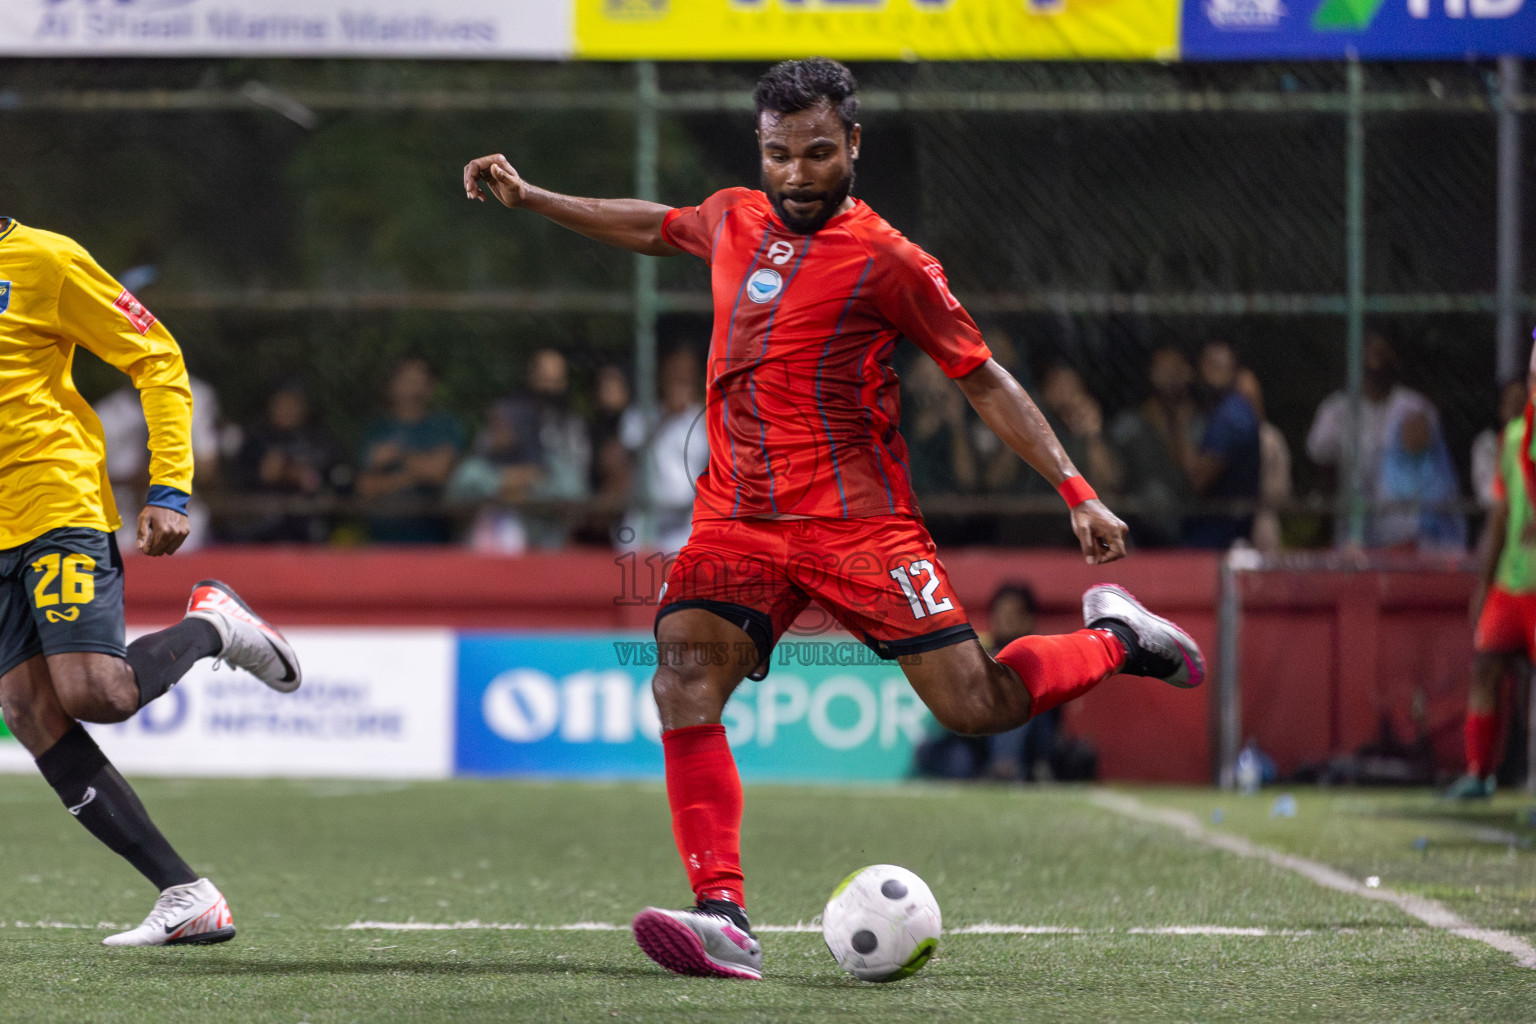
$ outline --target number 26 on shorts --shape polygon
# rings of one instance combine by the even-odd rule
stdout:
[[[89,604],[95,597],[95,559],[86,554],[74,553],[62,556],[57,552],[47,554],[32,563],[30,569],[42,575],[33,588],[35,608],[41,609],[60,604]],[[49,590],[57,579],[59,585],[57,593]]]
[[[953,602],[947,597],[936,600],[935,596],[940,580],[930,560],[922,559],[890,569],[889,574],[900,586],[915,619],[921,620],[931,614],[938,614],[953,609]],[[920,590],[914,586],[913,580],[927,577]]]

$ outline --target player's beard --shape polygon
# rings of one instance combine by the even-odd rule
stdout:
[[[769,197],[775,211],[783,223],[793,232],[809,235],[821,229],[837,212],[851,193],[854,183],[854,170],[850,167],[849,173],[831,189],[824,191],[809,191],[799,190],[780,192],[773,190],[765,176],[762,182],[763,190]],[[821,200],[821,205],[817,213],[809,218],[798,217],[788,212],[784,205],[785,199],[803,202]]]

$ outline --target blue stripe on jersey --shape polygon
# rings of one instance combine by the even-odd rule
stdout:
[[[876,466],[879,471],[887,493],[890,514],[895,514],[894,496],[891,487],[889,478],[885,471],[877,450],[875,460]],[[889,449],[873,430],[872,413],[870,407],[866,405],[864,411],[867,428],[878,444],[885,448],[889,454]],[[895,332],[892,332],[891,340],[884,346],[881,353],[876,359],[876,363],[884,363],[889,357],[894,347]],[[892,462],[899,462],[892,454]],[[909,479],[909,494],[910,492],[910,477]]]
[[[813,241],[808,236],[805,244],[792,270],[771,307],[764,331],[759,361],[765,355],[777,311],[794,280]],[[760,446],[768,477],[770,505],[772,511],[777,512],[773,471],[770,456],[766,446],[765,425],[758,413],[755,400],[755,365],[749,373],[748,381],[754,416],[758,418],[760,433]]]
[[[728,369],[731,361],[730,356],[736,318],[740,302],[752,273],[752,269],[758,259],[766,249],[772,227],[765,229],[758,249],[749,263],[739,285],[738,294],[733,305],[723,358]],[[733,475],[736,485],[736,493],[731,514],[733,519],[739,509],[741,494],[740,474],[738,470],[734,439],[731,435],[729,426],[728,395],[723,385],[720,390],[722,426],[728,440],[731,453]]]
[[[4,230],[0,232],[0,240],[2,240],[6,237],[18,226],[18,222],[13,218],[6,218],[8,222]]]
[[[710,258],[708,263],[712,264],[714,259],[714,254],[718,246],[718,240],[723,229],[733,210],[727,209],[722,215],[714,236],[711,241]]]
[[[816,400],[827,436],[834,475],[837,482],[844,517],[848,514],[846,495],[837,459],[836,444],[821,398],[821,387],[824,364],[834,340],[841,336],[842,328],[846,316],[861,290],[864,282],[873,264],[872,257],[867,259],[865,267],[838,320],[833,333],[827,340],[818,363],[815,390]]]

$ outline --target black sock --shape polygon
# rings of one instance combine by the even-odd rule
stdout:
[[[214,625],[202,619],[186,618],[171,627],[140,638],[128,646],[126,658],[135,673],[140,693],[140,707],[161,696],[180,680],[197,660],[217,654],[222,648],[222,642]]]
[[[1096,622],[1091,628],[1106,630],[1112,633],[1121,643],[1126,653],[1126,665],[1131,664],[1139,650],[1136,635],[1130,627],[1118,619],[1104,619]]]
[[[197,880],[198,876],[181,858],[155,826],[137,796],[81,725],[77,724],[36,760],[38,768],[69,810],[99,841],[127,860],[159,890]]]

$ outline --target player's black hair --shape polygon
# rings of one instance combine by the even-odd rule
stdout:
[[[798,60],[787,60],[773,66],[758,80],[754,95],[755,108],[758,119],[766,111],[781,115],[793,114],[825,103],[837,112],[847,135],[851,133],[856,121],[858,106],[856,79],[846,66],[827,58],[814,57]]]

